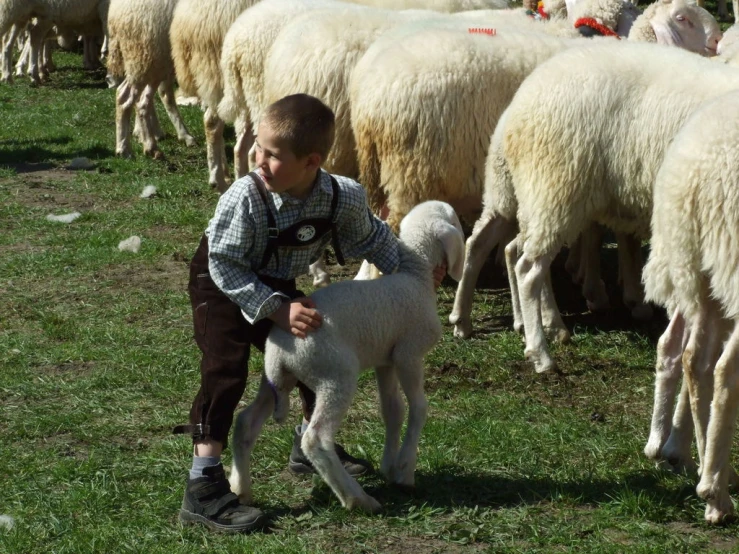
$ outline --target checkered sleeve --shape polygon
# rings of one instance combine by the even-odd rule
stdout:
[[[245,193],[243,183],[235,184],[219,199],[215,214],[208,227],[209,271],[212,279],[218,288],[241,308],[246,320],[252,323],[270,315],[278,309],[286,295],[275,291],[260,281],[253,268],[250,260],[253,256],[254,241],[257,225],[249,210],[248,197]]]
[[[383,274],[390,274],[396,272],[399,262],[398,243],[397,239],[387,224],[372,214],[367,203],[366,193],[361,185],[348,179],[341,179],[342,189],[342,198],[346,203],[337,229],[341,249],[345,256],[366,259],[377,266]]]

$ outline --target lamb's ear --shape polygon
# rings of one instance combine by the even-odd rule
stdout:
[[[464,266],[465,252],[464,235],[454,226],[446,221],[439,224],[439,232],[438,237],[442,244],[445,252],[447,264],[447,272],[450,277],[457,281],[461,280]]]

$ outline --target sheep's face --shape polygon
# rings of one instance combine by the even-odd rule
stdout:
[[[695,5],[686,3],[682,0],[676,0],[672,2],[665,2],[655,14],[650,23],[654,31],[659,44],[677,46],[704,56],[714,56],[722,34],[717,22],[709,12]]]

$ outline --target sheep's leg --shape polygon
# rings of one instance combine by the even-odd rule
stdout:
[[[581,238],[580,236],[570,245],[567,259],[565,263],[565,268],[572,278],[574,284],[581,284],[578,280],[580,266],[581,250]]]
[[[686,378],[683,378],[681,388],[677,400],[670,433],[660,453],[662,459],[666,460],[672,470],[679,473],[696,471],[697,465],[692,457],[691,450],[694,428],[694,424],[691,410],[688,383]],[[685,338],[687,341],[687,332]]]
[[[616,237],[618,244],[618,251],[619,273],[623,287],[623,302],[631,311],[632,317],[638,320],[649,320],[653,315],[653,309],[644,301],[644,292],[641,282],[641,275],[643,267],[643,261],[641,251],[641,241],[633,235],[618,233]]]
[[[352,398],[356,389],[356,380],[352,369],[345,367],[336,367],[335,378],[343,378],[340,384],[324,382],[316,395],[316,406],[307,429],[303,433],[301,445],[303,451],[320,475],[347,509],[360,509],[370,513],[378,512],[382,507],[375,499],[366,494],[354,478],[347,473],[335,451],[334,438],[339,425],[348,410]]]
[[[159,150],[155,136],[155,129],[150,125],[141,125],[141,135],[144,153],[146,155],[158,159],[163,157],[163,153]],[[151,121],[150,117],[153,106],[154,89],[151,85],[147,85],[142,92],[137,105],[137,113],[141,121]]]
[[[424,392],[423,367],[422,357],[399,363],[397,373],[399,381],[408,401],[408,422],[404,439],[396,462],[392,472],[391,481],[402,486],[411,487],[415,485],[415,471],[417,463],[417,451],[421,433],[427,417],[428,405]]]
[[[551,270],[547,269],[545,276],[545,281],[541,293],[541,301],[542,323],[546,337],[550,340],[561,343],[568,343],[571,337],[570,333],[563,321],[554,295],[551,279]]]
[[[513,315],[513,327],[516,332],[521,333],[524,329],[523,314],[522,316],[519,288],[515,270],[520,255],[519,250],[519,237],[517,236],[505,246],[505,250],[506,264],[510,290]]]
[[[223,134],[225,124],[218,116],[216,111],[209,106],[204,113],[204,125],[206,138],[207,160],[209,171],[209,185],[221,192],[225,192],[228,187],[224,170],[223,160],[221,159],[222,151],[225,155],[225,150]]]
[[[603,233],[603,229],[600,225],[593,223],[581,234],[580,241],[582,250],[580,260],[580,269],[582,276],[582,292],[589,310],[595,312],[607,310],[610,305],[606,291],[605,284],[601,278],[601,249]]]
[[[554,370],[556,366],[548,350],[542,319],[541,302],[542,289],[546,285],[547,275],[553,256],[549,254],[537,257],[532,257],[527,254],[524,246],[524,250],[516,266],[516,278],[518,283],[526,344],[525,355],[534,365],[536,372],[541,373]]]
[[[702,464],[701,478],[697,488],[698,495],[707,501],[705,520],[714,524],[733,518],[734,512],[728,489],[730,470],[729,458],[739,402],[739,326],[735,321],[733,330],[715,367],[715,377],[710,418],[707,431],[705,455]]]
[[[8,83],[12,82],[12,54],[15,41],[21,31],[21,25],[17,24],[13,24],[8,31],[3,46],[2,81]],[[28,42],[28,55],[30,55],[30,39]],[[25,52],[25,45],[24,43],[23,51]]]
[[[132,110],[138,98],[139,93],[137,89],[130,84],[126,79],[117,87],[116,100],[116,155],[128,158],[132,156],[130,122]]]
[[[177,134],[178,140],[183,141],[188,147],[196,145],[194,137],[189,133],[178,109],[175,99],[173,80],[171,77],[161,82],[158,87],[158,92],[170,120],[175,128]]]
[[[40,84],[41,80],[39,65],[41,57],[42,45],[48,32],[53,25],[49,22],[44,20],[39,20],[37,24],[31,28],[29,32],[31,48],[28,72],[34,85]]]
[[[242,177],[248,173],[250,167],[249,160],[249,153],[254,143],[255,137],[252,131],[250,124],[244,120],[243,115],[237,120],[236,127],[241,130],[237,134],[237,140],[234,149],[234,177],[238,178]]]
[[[322,255],[319,260],[309,266],[309,273],[313,278],[313,285],[316,287],[323,287],[328,286],[331,282],[330,276],[326,270],[325,259],[325,255]]]
[[[256,398],[249,406],[239,413],[235,421],[232,438],[233,464],[229,479],[232,492],[238,495],[243,504],[252,504],[252,498],[250,463],[251,453],[265,421],[275,408],[275,398],[267,380],[263,375]]]
[[[644,450],[645,455],[652,460],[661,460],[661,452],[671,432],[671,424],[672,412],[678,383],[682,372],[682,353],[684,348],[686,335],[686,326],[684,318],[676,309],[665,331],[658,341],[653,411],[651,425],[650,435]]]
[[[468,338],[472,331],[471,313],[474,290],[482,267],[494,247],[499,244],[504,237],[509,235],[513,227],[511,223],[501,217],[486,212],[476,222],[471,235],[466,242],[466,253],[462,278],[459,283],[452,312],[449,317],[449,322],[455,326],[454,335],[460,338]]]
[[[378,367],[375,371],[381,406],[381,411],[386,430],[384,450],[380,468],[380,472],[391,482],[393,473],[397,461],[400,448],[400,438],[405,409],[405,405],[400,392],[395,366],[387,366],[385,367]]]
[[[24,75],[26,70],[29,65],[30,61],[31,46],[30,41],[30,37],[28,37],[24,44],[18,60],[15,66],[15,75],[20,77]]]
[[[721,334],[718,330],[721,326],[720,309],[713,300],[706,300],[701,305],[691,326],[689,340],[683,355],[684,376],[687,380],[699,457],[699,464],[703,469],[706,444],[706,435],[710,413],[713,387],[713,369],[721,344]]]

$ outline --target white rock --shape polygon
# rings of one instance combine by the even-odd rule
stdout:
[[[140,195],[140,198],[148,198],[156,194],[157,190],[155,186],[151,185],[146,185]]]
[[[80,212],[72,212],[67,214],[59,215],[50,214],[45,217],[48,221],[64,223],[70,223],[82,215]]]
[[[6,515],[0,515],[0,528],[5,528],[6,530],[10,530],[14,527],[15,523],[14,519],[10,516]]]
[[[141,238],[135,235],[124,240],[119,243],[118,248],[121,251],[127,251],[135,253],[138,253],[141,245]]]
[[[92,161],[85,157],[78,157],[73,159],[72,159],[68,167],[68,169],[76,170],[80,169],[84,170],[93,168],[94,166]]]

